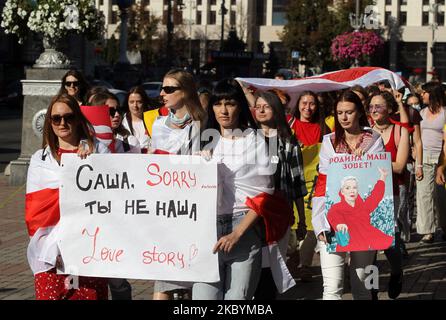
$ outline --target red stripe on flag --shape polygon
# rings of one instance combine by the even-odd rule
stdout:
[[[165,155],[172,154],[168,152],[163,150],[157,149],[156,148],[153,152],[153,154],[164,155]]]
[[[59,199],[59,189],[43,189],[41,190],[26,194],[25,203],[25,219],[27,226],[29,235],[32,236],[39,228],[53,226],[57,224],[60,218]]]
[[[267,243],[270,243],[281,240],[290,226],[293,218],[293,212],[288,203],[281,193],[276,192],[272,195],[266,193],[262,193],[252,198],[247,197],[246,205],[263,218],[265,224],[266,234],[266,239]]]
[[[327,175],[320,173],[319,173],[313,197],[324,197],[326,192],[326,187]]]
[[[338,71],[330,73],[320,76],[305,78],[308,79],[324,79],[336,82],[345,82],[352,81],[361,77],[372,71],[377,70],[382,68],[372,67],[358,67],[360,68],[355,68]]]

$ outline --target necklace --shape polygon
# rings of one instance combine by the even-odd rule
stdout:
[[[375,122],[374,128],[376,128],[382,135],[384,132],[385,131],[393,124],[388,124],[388,125],[384,127],[379,127]]]
[[[355,152],[357,148],[358,148],[362,141],[361,137],[358,139],[354,139],[354,141],[350,142],[346,139],[344,139],[347,145],[352,152]]]

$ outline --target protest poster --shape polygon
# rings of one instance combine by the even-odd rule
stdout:
[[[59,246],[64,264],[62,272],[75,275],[117,278],[182,281],[215,282],[219,280],[218,263],[218,255],[211,252],[217,240],[216,223],[217,180],[217,167],[198,156],[175,156],[131,154],[93,154],[82,161],[77,155],[63,154],[61,165]]]
[[[378,153],[376,154],[366,154],[359,156],[348,154],[341,154],[331,158],[329,162],[326,189],[326,215],[332,229],[329,239],[328,252],[343,252],[373,250],[386,250],[394,243],[394,207],[391,157],[390,153]]]

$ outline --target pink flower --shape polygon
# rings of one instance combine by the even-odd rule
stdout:
[[[347,60],[347,61],[361,58],[363,59],[372,56],[382,48],[384,44],[383,39],[378,35],[372,31],[358,31],[356,32],[346,33],[339,35],[332,41],[331,48],[331,53],[334,61],[338,61]]]

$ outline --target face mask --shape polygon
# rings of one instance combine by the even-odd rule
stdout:
[[[410,106],[418,111],[422,110],[421,109],[421,105],[419,104],[414,104]]]
[[[191,117],[188,112],[182,119],[177,118],[175,114],[171,111],[169,113],[169,121],[173,124],[180,127],[191,120]]]

